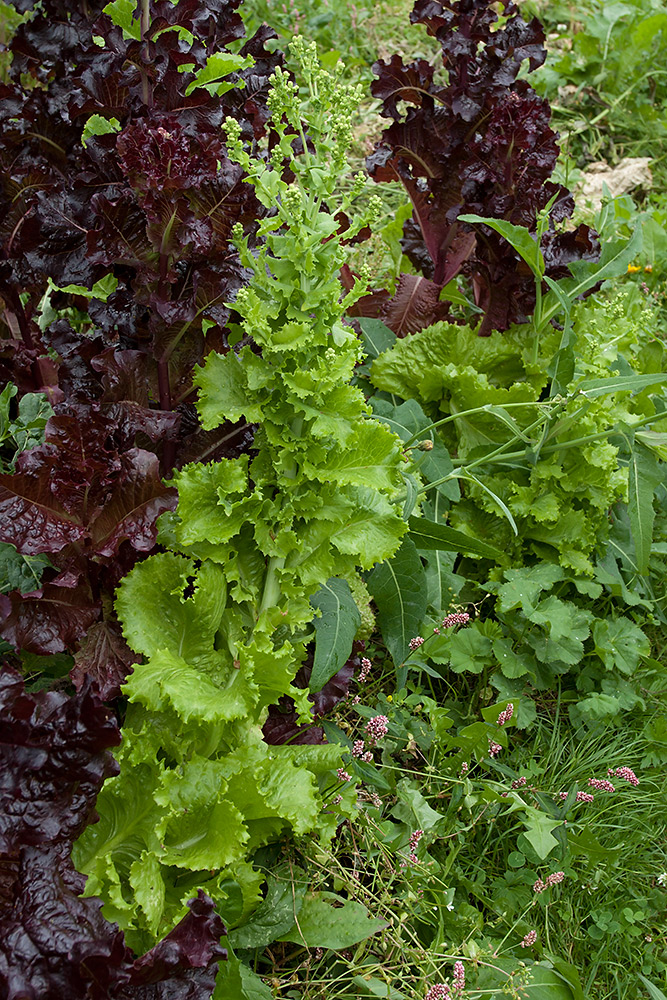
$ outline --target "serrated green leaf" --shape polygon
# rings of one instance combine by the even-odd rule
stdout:
[[[316,644],[312,672],[309,685],[311,693],[317,693],[339,671],[351,654],[354,637],[361,623],[361,615],[352,596],[349,585],[345,580],[330,578],[310,599],[311,605],[321,611],[321,617],[313,619],[316,632]]]
[[[306,895],[299,913],[298,922],[290,932],[281,936],[279,940],[303,945],[309,948],[319,947],[337,950],[351,947],[388,926],[386,921],[372,917],[366,907],[362,904],[353,900],[345,900],[334,893],[324,892],[314,892]]]
[[[166,893],[160,863],[154,854],[144,851],[141,856],[130,865],[129,874],[129,881],[134,891],[137,903],[145,916],[148,928],[151,934],[157,935],[164,910]]]
[[[397,457],[400,453],[400,440],[379,424],[371,421],[363,420],[356,427],[353,437],[349,440],[346,448],[331,452],[323,466],[314,465],[309,456],[304,457],[303,464],[304,473],[316,481],[325,482],[333,482],[371,488],[381,491],[390,492],[399,485],[399,478],[397,474]]]
[[[249,390],[247,378],[249,349],[245,348],[237,355],[233,349],[223,356],[212,351],[206,359],[204,366],[195,370],[194,384],[200,389],[197,406],[204,429],[209,430],[216,428],[226,419],[235,422],[243,417],[250,422],[260,422],[263,417],[263,409],[260,403]]]
[[[108,119],[100,115],[95,114],[88,118],[84,126],[81,138],[81,142],[85,146],[88,139],[93,136],[98,136],[120,131],[120,121],[114,117]]]
[[[187,654],[189,662],[212,655],[214,637],[219,627],[226,600],[226,583],[223,569],[211,562],[205,562],[198,568],[194,560],[172,553],[160,553],[137,565],[122,581],[117,592],[116,609],[123,624],[124,635],[132,648],[148,657],[152,656],[159,650],[168,650],[177,657]]]
[[[368,578],[367,585],[378,609],[378,622],[385,642],[396,667],[400,666],[408,655],[410,640],[416,636],[426,611],[426,585],[424,569],[414,543],[408,539],[404,539],[399,550],[392,559],[384,562],[375,568]]]
[[[159,854],[164,864],[194,871],[206,869],[214,870],[223,868],[245,856],[244,846],[249,838],[242,811],[226,797],[225,763],[195,757],[177,769],[165,770],[154,793],[155,802],[162,807],[167,817]]]
[[[155,712],[173,710],[186,724],[193,720],[212,723],[242,718],[254,709],[257,698],[258,686],[246,677],[246,671],[225,666],[220,657],[220,679],[227,675],[227,683],[221,688],[200,671],[169,650],[156,650],[148,662],[136,665],[132,673],[123,687],[123,692],[132,703],[138,703]]]
[[[195,78],[188,86],[186,90],[186,97],[190,95],[197,87],[207,87],[237,71],[244,69],[254,64],[254,58],[224,51],[214,53],[208,57],[206,65],[196,72]]]

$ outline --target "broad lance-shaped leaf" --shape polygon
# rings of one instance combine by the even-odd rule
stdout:
[[[367,585],[378,609],[378,620],[383,638],[398,670],[409,653],[409,641],[416,636],[426,613],[427,592],[425,572],[414,542],[406,537],[393,558],[382,563],[373,570],[367,581]]]
[[[422,550],[432,550],[449,551],[472,554],[496,560],[503,557],[499,550],[488,544],[472,537],[447,525],[434,522],[422,517],[411,516],[409,520],[410,536],[416,547]]]
[[[351,947],[388,926],[386,921],[372,917],[366,907],[362,904],[353,900],[344,900],[334,893],[324,892],[306,894],[293,929],[282,936],[279,940],[292,942],[310,948],[320,947],[336,950]]]
[[[430,429],[432,423],[416,400],[409,399],[397,406],[386,400],[371,397],[370,401],[375,415],[401,438],[404,443],[410,442],[413,449],[411,453],[416,470],[428,484],[446,478],[453,470],[453,464],[448,451],[437,431]],[[439,492],[452,501],[460,500],[460,492],[457,480],[453,478],[435,487]],[[420,451],[417,447],[417,441],[421,438],[430,442],[432,447],[426,451]]]
[[[483,224],[495,230],[511,245],[527,264],[536,278],[540,278],[544,275],[545,263],[536,238],[526,229],[501,219],[480,216],[472,214],[458,216],[458,221],[473,224]]]
[[[639,392],[654,385],[659,385],[667,383],[667,373],[657,373],[655,374],[641,374],[625,376],[619,375],[601,379],[589,379],[578,383],[574,388],[591,399],[610,394],[628,391],[634,393]]]
[[[368,359],[373,360],[386,350],[393,346],[396,340],[396,334],[380,320],[375,318],[361,317],[358,322],[361,329],[364,351]]]
[[[253,914],[249,923],[230,932],[229,943],[234,949],[265,948],[293,927],[302,906],[306,886],[295,882],[289,869],[281,866],[267,875],[268,886],[265,899]]]
[[[655,454],[641,443],[634,441],[629,466],[628,509],[635,548],[637,567],[640,573],[647,573],[653,538],[653,527],[655,515],[653,500],[655,490],[664,480],[664,470],[660,468]]]
[[[355,634],[361,623],[361,615],[353,598],[348,583],[344,580],[331,578],[309,599],[312,606],[321,611],[321,616],[314,619],[314,625],[316,632],[316,645],[313,666],[309,686],[311,693],[317,693],[340,670],[350,655]]]

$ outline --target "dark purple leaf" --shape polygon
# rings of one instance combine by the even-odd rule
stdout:
[[[355,314],[380,316],[395,331],[412,332],[440,318],[433,306],[440,290],[461,272],[469,276],[483,318],[478,332],[482,335],[527,321],[536,305],[533,279],[518,255],[496,234],[480,226],[474,231],[456,220],[465,213],[507,220],[535,232],[538,215],[556,193],[544,248],[564,247],[562,264],[549,276],[564,277],[566,264],[594,252],[594,244],[583,231],[573,238],[553,232],[556,224],[569,217],[574,206],[569,194],[549,181],[558,157],[557,137],[550,127],[550,108],[518,74],[525,62],[531,72],[543,63],[545,56],[543,29],[537,20],[523,21],[514,3],[502,0],[503,23],[498,26],[498,5],[480,0],[417,0],[410,20],[423,24],[440,45],[447,83],[437,86],[431,65],[423,59],[405,66],[399,56],[374,64],[373,94],[382,100],[382,115],[393,119],[366,163],[375,182],[401,181],[413,205],[413,216],[405,224],[402,248],[410,260],[436,288],[416,286],[414,276],[402,275],[392,303],[387,293],[377,292],[358,303]],[[411,292],[420,298],[419,308],[412,309]]]
[[[90,678],[99,697],[105,700],[115,697],[120,693],[120,688],[132,670],[132,666],[136,661],[136,657],[123,638],[119,625],[114,622],[98,622],[89,628],[74,658],[75,664],[71,672],[71,679],[77,690],[82,690],[86,677]]]
[[[208,1000],[214,988],[218,962],[227,956],[219,941],[225,931],[210,899],[201,892],[189,903],[190,911],[161,942],[139,959],[126,947],[122,932],[101,915],[101,900],[79,898],[86,880],[74,870],[70,858],[71,844],[88,822],[95,822],[94,803],[103,781],[119,769],[107,749],[121,741],[114,717],[91,692],[89,681],[75,697],[54,691],[26,692],[21,676],[7,668],[0,672],[0,970],[0,994],[12,999],[52,1000]]]

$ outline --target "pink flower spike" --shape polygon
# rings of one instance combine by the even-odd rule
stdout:
[[[579,802],[589,803],[594,801],[594,795],[590,793],[583,791],[578,791],[576,795],[576,801]]]
[[[522,948],[529,947],[536,943],[537,938],[537,934],[535,930],[530,930],[525,936],[520,943]]]
[[[358,679],[358,683],[364,683],[367,679],[370,672],[372,666],[371,662],[368,658],[364,657],[361,661],[361,668]]]
[[[454,967],[454,973],[452,983],[453,989],[458,993],[462,993],[465,989],[465,967],[461,961],[456,961]]]
[[[510,702],[506,707],[500,714],[498,718],[497,723],[500,727],[504,726],[512,717],[514,712],[514,705]]]
[[[425,995],[425,1000],[448,1000],[451,996],[450,989],[448,985],[444,983],[433,984]]]
[[[339,781],[346,782],[351,781],[351,777],[349,773],[342,768],[337,769],[337,776]]]
[[[388,718],[383,715],[377,715],[368,720],[365,728],[368,736],[369,742],[374,745],[386,736],[388,731]]]
[[[373,755],[371,751],[366,751],[361,757],[362,762],[370,763],[374,761]]]
[[[631,785],[636,786],[639,784],[639,780],[633,770],[627,766],[623,766],[616,769],[617,770],[610,772],[617,777],[629,782]]]
[[[470,615],[466,612],[462,612],[460,613],[456,612],[448,615],[442,620],[442,628],[451,628],[460,625],[466,625],[470,620]]]
[[[546,881],[545,886],[548,887],[559,883],[563,881],[565,876],[565,872],[559,871],[548,875]]]
[[[409,645],[410,650],[413,651],[417,650],[424,642],[424,638],[420,636],[416,636],[410,640]]]
[[[615,786],[608,779],[602,779],[590,778],[588,782],[589,786],[594,788],[599,791],[615,792]]]
[[[559,871],[548,875],[545,881],[540,878],[539,877],[533,885],[533,890],[535,893],[539,893],[543,892],[550,887],[563,881],[565,877],[565,872]]]
[[[424,831],[419,829],[411,834],[409,842],[409,848],[411,852],[415,851],[422,837],[423,837]]]
[[[489,756],[495,758],[503,749],[501,745],[493,741],[489,740]]]
[[[365,742],[362,740],[355,740],[351,752],[353,757],[362,758],[364,753],[365,746]]]

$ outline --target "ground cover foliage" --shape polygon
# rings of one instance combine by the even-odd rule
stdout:
[[[0,295],[2,343],[0,413],[1,816],[0,983],[8,996],[153,998],[388,997],[664,998],[667,987],[665,804],[666,365],[661,267],[667,244],[661,200],[609,199],[595,212],[568,189],[599,151],[655,155],[664,117],[663,78],[642,68],[663,42],[663,8],[624,4],[537,8],[470,0],[388,5],[382,31],[374,6],[333,0],[310,4],[116,0],[109,4],[2,4]]]

